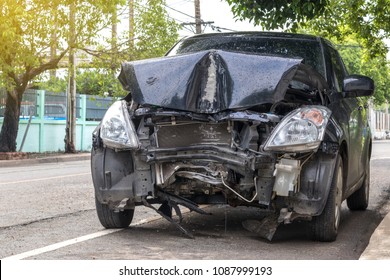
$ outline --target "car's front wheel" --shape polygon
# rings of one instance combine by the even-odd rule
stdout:
[[[134,213],[134,209],[129,209],[118,211],[109,208],[109,206],[105,204],[100,203],[97,198],[96,200],[95,198],[96,209],[99,220],[103,227],[108,228],[106,229],[121,228],[125,228],[129,226],[133,218]]]
[[[341,156],[338,156],[336,163],[336,167],[334,172],[330,190],[327,201],[322,213],[318,216],[314,217],[311,224],[312,230],[312,235],[313,239],[319,241],[328,242],[335,241],[337,236],[340,220],[342,198],[343,180],[343,162]]]

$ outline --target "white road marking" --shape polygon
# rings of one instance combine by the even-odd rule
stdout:
[[[124,229],[108,229],[91,234],[79,237],[61,242],[57,243],[44,247],[19,254],[4,258],[1,260],[20,260],[37,255],[52,251],[71,245],[99,237],[113,233],[117,232]]]
[[[40,181],[48,180],[65,178],[70,177],[80,176],[85,175],[89,175],[92,173],[88,172],[86,173],[82,173],[66,175],[50,177],[33,179],[21,180],[17,181],[1,182],[0,185],[16,184],[21,183],[33,182]]]
[[[108,229],[86,235],[72,239],[57,243],[40,248],[29,251],[15,255],[3,258],[2,260],[20,260],[38,255],[49,252],[68,246],[72,245],[89,240],[107,235],[124,230],[125,229]],[[161,215],[141,220],[138,222],[131,225],[135,226],[161,219]]]

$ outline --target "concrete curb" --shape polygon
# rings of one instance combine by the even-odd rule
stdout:
[[[90,153],[82,153],[78,154],[69,154],[59,155],[51,157],[47,157],[31,159],[11,160],[1,160],[0,163],[0,168],[5,167],[14,167],[21,166],[34,165],[44,163],[51,163],[68,162],[73,161],[90,160]]]
[[[379,225],[375,230],[371,237],[368,245],[358,260],[390,260],[390,213],[388,213]]]

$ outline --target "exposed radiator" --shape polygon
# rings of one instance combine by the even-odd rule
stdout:
[[[180,124],[173,125],[157,125],[157,135],[158,147],[163,148],[167,148],[184,147],[194,145],[217,145],[230,146],[231,142],[231,134],[228,130],[228,124],[226,123],[211,124],[205,123],[190,123]]]

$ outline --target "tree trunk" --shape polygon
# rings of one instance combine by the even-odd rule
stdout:
[[[75,53],[72,47],[69,53],[69,78],[67,98],[67,118],[66,127],[65,150],[66,153],[76,153],[76,94],[76,80],[75,57]]]
[[[70,31],[69,44],[70,48],[69,53],[68,77],[69,81],[68,85],[67,102],[67,119],[66,126],[65,149],[66,153],[76,153],[76,89],[76,61],[75,54],[76,32],[76,6],[75,2],[70,4],[70,12],[69,16],[70,26]]]
[[[4,118],[2,128],[0,134],[0,152],[16,152],[16,140],[18,132],[19,122],[20,109],[22,97],[16,90],[12,91],[7,91],[6,106],[4,114]]]
[[[134,48],[134,0],[129,0],[129,49],[132,51]]]

